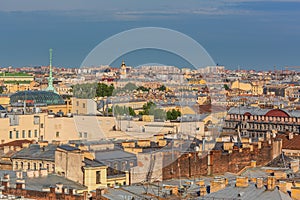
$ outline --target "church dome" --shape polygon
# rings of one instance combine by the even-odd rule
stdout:
[[[59,95],[53,92],[45,91],[33,91],[27,90],[29,91],[20,91],[10,96],[10,104],[14,104],[26,101],[26,102],[30,102],[34,104],[38,104],[55,105],[61,105],[65,104],[65,103],[62,97]]]

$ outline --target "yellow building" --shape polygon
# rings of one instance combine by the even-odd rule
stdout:
[[[43,139],[44,137],[45,129],[44,124],[45,126],[45,116],[44,112],[39,114],[25,115],[9,114],[5,116],[4,115],[0,118],[0,122],[1,126],[0,127],[1,143],[3,143],[15,140],[23,139],[36,140]]]
[[[242,82],[238,80],[234,81],[231,85],[231,89],[238,89],[244,91],[246,93],[250,93],[254,95],[259,95],[263,94],[263,83],[261,82],[254,82],[250,83]]]

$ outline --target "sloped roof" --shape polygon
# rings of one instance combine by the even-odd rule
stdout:
[[[203,199],[214,199],[212,198],[218,199],[222,199],[226,196],[226,199],[230,199],[251,200],[263,200],[267,199],[278,200],[291,200],[291,197],[287,194],[284,193],[280,191],[276,187],[274,190],[270,191],[271,190],[266,190],[265,187],[260,188],[260,189],[255,186],[256,185],[251,183],[248,187],[241,187],[229,186],[224,189],[218,191],[213,193],[211,193],[202,198]]]
[[[57,147],[56,145],[48,144],[50,145],[43,147],[39,147],[41,146],[37,144],[33,144],[26,148],[25,148],[16,153],[12,158],[15,159],[20,159],[39,160],[43,160],[54,161],[55,159],[55,151]]]
[[[293,135],[293,139],[289,139],[287,134],[277,134],[277,136],[275,137],[282,139],[282,149],[283,149],[300,150],[300,135],[296,134]]]

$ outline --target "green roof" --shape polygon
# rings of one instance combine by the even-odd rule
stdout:
[[[17,77],[25,77],[23,76],[28,77],[32,77],[32,75],[22,72],[10,73],[9,73],[3,72],[5,73],[0,73],[0,77],[6,77],[4,76],[12,77],[16,76]]]

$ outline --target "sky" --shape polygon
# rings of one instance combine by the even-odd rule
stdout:
[[[126,30],[143,27],[161,27],[178,31],[192,38],[202,45],[216,63],[231,69],[241,68],[258,70],[271,69],[275,66],[279,69],[285,66],[299,66],[300,52],[300,0],[168,0],[45,0],[0,0],[0,67],[11,66],[15,67],[48,65],[48,49],[53,48],[53,62],[55,66],[70,67],[79,67],[88,53],[100,43],[109,37]],[[121,64],[121,60],[125,60],[127,65],[136,66],[146,63],[159,63],[184,67],[188,67],[189,63],[175,55],[165,52],[160,52],[155,49],[142,52],[132,52],[121,57],[112,64],[117,67]]]

